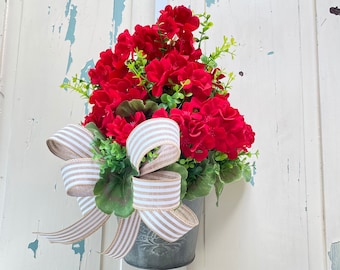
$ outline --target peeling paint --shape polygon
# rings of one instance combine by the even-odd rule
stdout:
[[[65,17],[67,17],[69,13],[71,4],[71,0],[68,0],[67,4],[66,2],[65,13]]]
[[[250,182],[250,183],[253,187],[255,184],[255,179],[254,179],[257,172],[256,169],[255,160],[252,165],[252,176],[249,182]]]
[[[70,15],[68,27],[67,32],[65,37],[65,41],[70,41],[70,47],[68,61],[66,70],[66,74],[67,74],[73,61],[71,48],[73,44],[75,41],[75,30],[76,22],[77,10],[77,6],[72,4],[72,6],[71,3],[71,1],[68,1],[67,6],[66,4],[65,16]],[[60,25],[59,32],[60,34],[61,28],[61,27]],[[71,6],[71,8],[70,9],[70,4]]]
[[[69,23],[67,32],[66,34],[65,41],[69,40],[72,46],[73,42],[74,44],[75,38],[75,32],[76,20],[77,10],[77,6],[73,5],[71,7]]]
[[[80,263],[79,268],[80,270],[80,266],[83,258],[83,255],[85,251],[85,240],[80,240],[82,241],[72,244],[72,250],[73,250],[75,254],[79,254],[80,256]]]
[[[116,40],[118,33],[118,27],[121,25],[122,21],[123,12],[125,8],[125,0],[113,0],[113,11],[112,24],[114,28],[114,31],[110,33],[110,46],[112,47],[115,42],[116,44]]]
[[[88,72],[89,70],[94,67],[94,61],[95,60],[91,59],[90,60],[86,62],[85,66],[81,69],[80,78],[85,80],[88,81],[89,81],[90,77],[89,79]]]
[[[34,258],[36,258],[36,254],[38,247],[38,242],[39,242],[37,238],[35,241],[29,243],[28,245],[28,249],[31,249],[32,250],[34,254]]]
[[[94,62],[92,58],[91,60],[87,61],[84,67],[81,69],[80,78],[86,80],[86,81],[90,81],[90,79],[88,73],[89,70],[95,66]],[[87,101],[84,105],[85,111],[86,116],[89,112],[89,104]]]
[[[69,54],[67,66],[66,71],[67,74],[73,61],[71,49],[70,48]]]
[[[66,76],[63,81],[63,84],[66,84],[70,82],[70,81]],[[64,88],[65,91],[67,91],[67,88]]]
[[[270,51],[266,54],[269,56],[274,54],[274,51]]]
[[[208,8],[209,7],[214,4],[215,4],[215,0],[206,0],[206,4]],[[216,1],[219,2],[219,0]]]
[[[331,244],[330,252],[329,250],[328,254],[329,258],[331,261],[331,270],[340,270],[340,242],[335,242]]]

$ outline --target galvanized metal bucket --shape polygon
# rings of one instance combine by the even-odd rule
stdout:
[[[140,229],[135,244],[129,253],[125,256],[124,260],[129,264],[138,268],[154,270],[161,270],[177,268],[190,264],[194,259],[199,227],[198,225],[178,240],[174,242],[170,243],[160,238],[141,221]],[[183,203],[192,209],[200,220],[202,215],[204,198],[200,198],[192,201],[185,200]]]

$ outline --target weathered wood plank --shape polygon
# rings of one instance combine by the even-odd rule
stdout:
[[[57,130],[69,123],[80,122],[87,108],[78,95],[58,88],[62,81],[76,73],[83,75],[97,61],[99,52],[114,45],[117,35],[126,28],[131,30],[135,24],[152,24],[158,10],[168,3],[173,5],[184,4],[198,13],[206,11],[211,14],[215,25],[210,32],[210,39],[205,48],[207,53],[222,42],[222,35],[234,36],[239,43],[235,61],[224,58],[221,63],[229,71],[234,71],[237,77],[231,95],[231,101],[253,126],[257,134],[255,149],[260,149],[254,186],[241,182],[230,184],[226,188],[217,209],[214,194],[207,198],[195,260],[190,266],[181,269],[221,269],[246,270],[279,269],[314,270],[339,269],[340,215],[338,209],[340,186],[337,182],[338,169],[339,127],[337,117],[340,113],[337,105],[340,80],[338,73],[340,38],[340,16],[336,14],[336,0],[310,2],[289,0],[283,5],[275,1],[178,0],[160,1],[103,0],[99,2],[68,0],[62,2],[33,0],[28,4],[18,0],[0,3],[0,12],[9,6],[6,25],[0,13],[0,39],[6,32],[6,39],[0,42],[3,47],[0,74],[0,268],[15,269],[45,269],[52,265],[57,269],[136,269],[118,260],[100,256],[97,252],[106,248],[113,236],[116,224],[113,218],[103,230],[86,240],[84,250],[81,244],[73,246],[52,245],[45,240],[35,236],[32,231],[52,231],[68,225],[81,216],[74,198],[66,197],[59,171],[63,163],[48,151],[44,141]]]
[[[340,186],[338,181],[340,172],[338,150],[340,146],[340,141],[339,134],[340,128],[339,117],[340,113],[339,104],[340,97],[339,88],[340,82],[339,69],[340,57],[339,53],[340,43],[340,18],[339,1],[316,1],[318,55],[319,71],[320,102],[321,108],[321,126],[320,135],[322,139],[322,151],[324,190],[324,199],[326,242],[326,248],[329,252],[328,257],[328,269],[340,269],[340,262],[339,243],[340,239],[340,215],[339,210],[340,196]]]
[[[111,1],[89,4],[80,4],[73,2],[53,2],[31,1],[29,5],[20,1],[8,1],[9,8],[7,33],[5,42],[3,78],[4,78],[4,104],[2,108],[0,145],[1,167],[1,187],[5,188],[5,198],[1,198],[2,205],[1,218],[0,260],[2,269],[45,269],[51,266],[60,269],[99,269],[100,257],[96,251],[100,251],[100,232],[85,241],[83,250],[83,242],[73,246],[53,245],[31,233],[35,231],[51,231],[60,229],[77,220],[81,215],[75,199],[66,196],[61,179],[60,170],[62,162],[47,150],[45,140],[56,131],[69,123],[80,123],[84,114],[84,104],[78,95],[64,91],[58,87],[69,74],[79,73],[93,55],[97,56],[101,48],[109,46],[109,32],[111,28],[111,13],[104,14],[106,10],[102,5],[110,3]],[[107,15],[108,23],[92,24],[96,20],[100,21]],[[82,30],[77,26],[82,24]]]
[[[237,73],[242,70],[244,77],[238,76],[231,94],[231,101],[246,115],[246,119],[252,124],[257,133],[257,141],[255,147],[260,149],[260,157],[257,163],[258,168],[254,187],[240,182],[227,187],[221,200],[219,209],[215,207],[214,196],[209,197],[206,203],[205,250],[205,265],[218,268],[245,269],[309,269],[308,252],[312,247],[308,248],[308,233],[306,205],[306,190],[304,140],[304,103],[302,88],[302,64],[300,58],[300,34],[301,28],[298,2],[286,1],[284,6],[278,4],[274,1],[248,1],[244,3],[237,1],[207,1],[207,13],[211,13],[215,26],[211,36],[212,44],[207,43],[207,51],[212,50],[217,45],[223,34],[234,36],[240,44],[235,61],[231,63],[225,60],[225,66]],[[310,130],[316,137],[318,129]],[[282,262],[282,258],[290,259]],[[290,19],[286,20],[287,13]]]

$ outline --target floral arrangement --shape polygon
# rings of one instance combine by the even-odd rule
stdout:
[[[126,140],[134,128],[149,118],[169,118],[175,121],[180,129],[180,142],[181,156],[177,162],[167,167],[167,170],[178,172],[181,176],[181,199],[191,199],[208,195],[214,188],[218,200],[225,184],[242,178],[249,182],[252,177],[252,165],[248,159],[252,155],[248,150],[254,141],[255,133],[236,108],[232,107],[229,100],[229,92],[234,75],[219,68],[216,62],[224,53],[234,56],[233,47],[237,44],[233,38],[224,37],[222,45],[208,55],[203,54],[201,47],[204,41],[208,39],[207,32],[212,25],[209,14],[193,15],[191,10],[183,6],[172,7],[167,5],[154,25],[137,25],[132,33],[126,30],[118,36],[114,49],[108,49],[100,53],[100,58],[93,69],[89,70],[90,82],[76,76],[72,80],[63,84],[62,88],[70,88],[80,93],[92,106],[92,110],[85,118],[82,124],[94,134],[93,151],[93,158],[101,161],[100,178],[94,189],[97,207],[107,214],[113,213],[121,217],[127,217],[134,211],[131,190],[132,186],[131,179],[138,173],[132,165],[126,152]],[[143,162],[148,162],[158,156],[157,149],[153,149],[144,157]]]

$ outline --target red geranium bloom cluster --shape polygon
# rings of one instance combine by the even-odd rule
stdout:
[[[91,82],[96,87],[89,100],[92,105],[92,111],[85,118],[84,125],[93,121],[103,134],[124,146],[127,138],[135,126],[151,117],[169,117],[178,123],[181,131],[181,150],[184,157],[201,161],[208,157],[209,151],[214,150],[227,154],[229,159],[235,159],[241,151],[246,151],[254,141],[254,133],[250,125],[246,124],[242,115],[230,105],[226,91],[220,91],[222,87],[220,80],[224,77],[219,69],[215,67],[209,67],[200,60],[202,53],[195,40],[193,32],[199,28],[200,24],[199,17],[193,15],[191,10],[183,6],[174,7],[168,6],[161,13],[160,17],[154,25],[141,26],[137,24],[132,35],[127,29],[119,35],[115,47],[102,52],[99,59],[94,68],[89,71]],[[128,115],[119,113],[119,107],[124,102],[131,102],[135,100],[152,101],[158,105],[158,109],[146,112],[145,110],[133,111]]]
[[[229,159],[235,159],[240,151],[247,151],[247,148],[250,147],[254,140],[254,133],[250,125],[246,124],[242,115],[239,114],[238,110],[231,107],[226,96],[215,96],[202,102],[194,97],[190,102],[185,102],[182,109],[175,108],[171,109],[169,114],[163,109],[157,110],[152,117],[169,117],[179,124],[181,132],[181,149],[184,156],[193,158],[198,161],[201,161],[207,157],[210,150],[216,150],[227,154]]]

